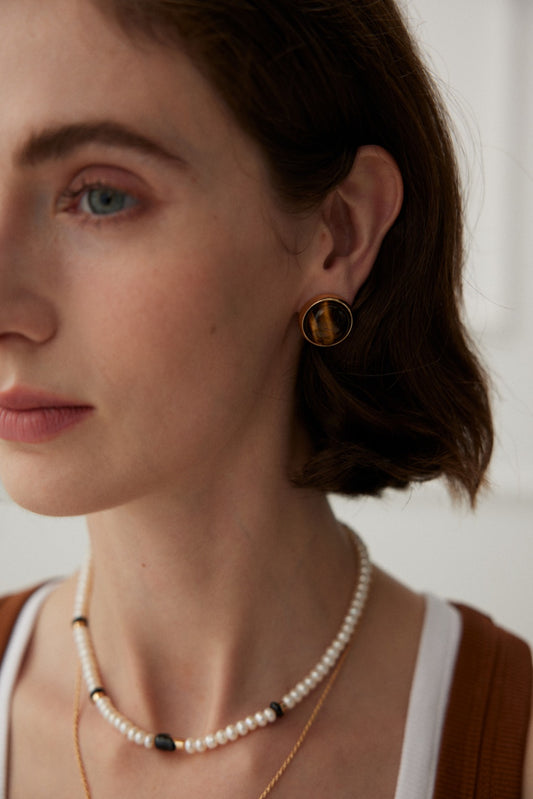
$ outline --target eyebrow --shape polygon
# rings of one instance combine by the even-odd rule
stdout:
[[[77,123],[48,128],[31,135],[15,155],[15,162],[21,166],[36,166],[46,161],[62,159],[80,149],[93,143],[134,150],[163,160],[184,163],[183,159],[172,153],[159,143],[127,126],[113,121],[102,121],[94,123]]]

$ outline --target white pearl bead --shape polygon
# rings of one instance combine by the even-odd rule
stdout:
[[[249,733],[250,729],[246,721],[240,720],[235,724],[236,728],[239,735],[243,737]]]
[[[221,729],[216,732],[215,736],[218,744],[220,745],[224,745],[226,744],[228,740],[227,735],[225,731]]]
[[[153,734],[147,734],[145,737],[144,741],[144,745],[146,749],[150,749],[154,747],[154,743],[155,737]]]
[[[130,730],[127,733],[127,737],[129,741],[134,741],[136,736],[139,731],[135,726],[132,726]]]
[[[144,731],[138,730],[136,734],[135,733],[134,741],[136,744],[140,746],[144,744],[145,733],[142,732]]]
[[[217,741],[214,735],[212,734],[208,734],[210,735],[205,736],[205,740],[206,746],[210,749],[215,749],[218,745]]]
[[[283,697],[282,701],[285,706],[289,709],[293,709],[296,703],[293,698],[291,694],[288,694]]]
[[[296,689],[292,689],[290,693],[290,695],[294,703],[295,704],[296,704],[300,702],[302,697],[300,695]]]
[[[321,680],[323,676],[318,669],[318,668],[315,667],[311,673],[311,678],[314,682],[316,686]]]
[[[226,734],[229,741],[234,741],[238,739],[239,735],[235,725],[229,724],[225,729]]]
[[[195,745],[195,741],[193,739],[189,738],[185,741],[184,750],[189,754],[194,754],[196,751]]]
[[[81,661],[81,665],[82,671],[86,685],[89,687],[89,691],[95,690],[93,689],[97,687],[97,680],[94,674],[94,669],[90,663],[86,659],[82,658]]]
[[[296,689],[302,698],[304,698],[308,693],[309,692],[305,684],[305,682],[301,682],[297,685]]]
[[[257,723],[253,717],[248,715],[245,719],[245,723],[248,729],[248,730],[252,731],[256,729],[257,727]]]
[[[119,730],[122,735],[127,735],[128,732],[131,726],[131,725],[128,721],[124,720],[123,720],[119,727]]]
[[[272,723],[276,721],[277,717],[277,716],[274,710],[270,707],[267,707],[263,712],[264,716],[266,719],[268,723]]]
[[[260,727],[262,727],[266,726],[268,722],[267,721],[264,715],[261,711],[257,711],[259,712],[256,712],[254,717],[257,723]]]
[[[201,753],[205,751],[206,749],[206,744],[204,740],[205,739],[200,738],[195,741],[195,748],[196,752]]]

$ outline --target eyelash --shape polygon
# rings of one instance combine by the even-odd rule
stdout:
[[[79,188],[66,190],[61,194],[60,210],[82,216],[85,224],[99,225],[104,224],[117,223],[121,221],[140,210],[140,199],[129,192],[102,181],[83,182]],[[79,208],[83,199],[89,196],[91,192],[99,191],[106,191],[114,195],[121,195],[128,200],[134,201],[130,207],[114,212],[99,214]]]

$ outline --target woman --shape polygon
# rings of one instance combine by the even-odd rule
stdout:
[[[460,322],[461,202],[445,117],[392,0],[353,3],[348,0],[174,0],[6,0],[0,9],[3,128],[1,140],[0,457],[2,481],[17,503],[46,515],[88,515],[92,561],[73,579],[4,601],[0,615],[6,641],[1,688],[5,795],[9,797],[200,796],[334,796],[339,797],[520,796],[532,797],[531,752],[526,756],[531,667],[527,647],[476,615],[421,597],[367,564],[364,546],[332,516],[325,492],[367,494],[441,476],[474,501],[490,456],[492,432],[485,380]]]

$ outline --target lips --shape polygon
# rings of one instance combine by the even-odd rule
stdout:
[[[50,440],[79,423],[92,413],[93,407],[37,390],[18,389],[0,394],[0,439],[7,441],[23,443],[42,443]]]

